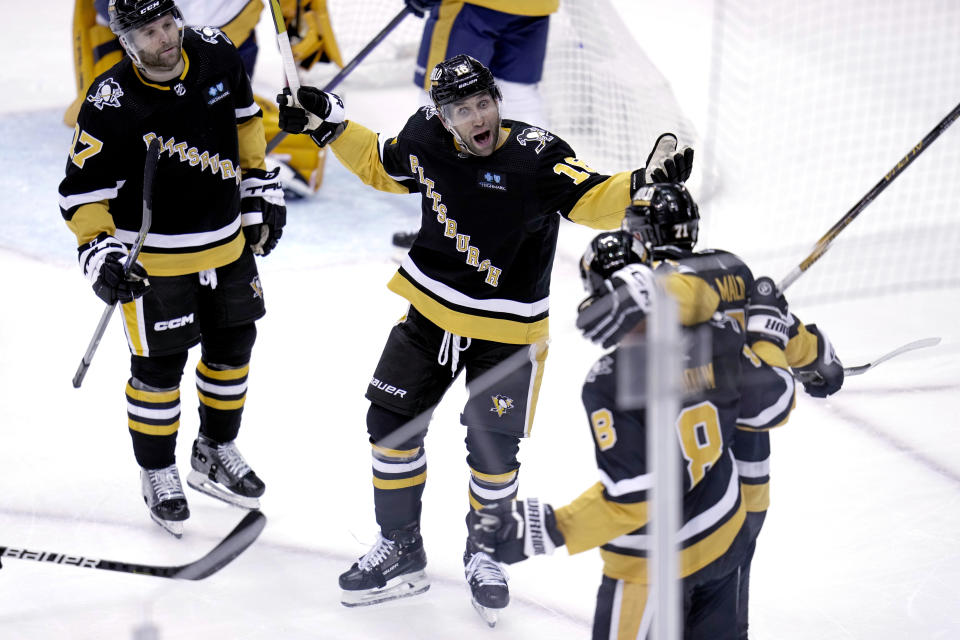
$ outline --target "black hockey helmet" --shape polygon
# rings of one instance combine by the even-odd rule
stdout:
[[[601,295],[607,291],[603,283],[616,271],[628,264],[638,263],[649,264],[650,254],[640,241],[627,231],[619,230],[599,234],[592,239],[580,260],[580,276],[585,290],[591,297]]]
[[[110,0],[108,7],[109,26],[112,32],[119,37],[132,29],[139,28],[169,13],[173,14],[176,19],[183,23],[182,15],[174,0]]]
[[[180,42],[182,46],[184,19],[174,0],[109,0],[108,10],[109,28],[117,37],[123,47],[136,64],[140,66],[140,59],[131,37],[131,32],[169,14],[173,16],[180,32]]]
[[[439,109],[443,106],[452,103],[483,91],[487,91],[498,101],[503,98],[495,82],[492,72],[484,65],[469,55],[459,54],[441,62],[434,67],[430,77],[431,84],[430,95],[435,106]]]
[[[655,183],[641,186],[633,196],[630,204],[627,208],[622,227],[648,247],[656,248],[670,245],[691,250],[697,242],[700,217],[698,207],[684,185],[679,183]]]

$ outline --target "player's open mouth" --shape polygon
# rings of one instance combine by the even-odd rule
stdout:
[[[476,144],[481,147],[488,145],[492,137],[490,129],[489,129],[473,136],[473,139]]]

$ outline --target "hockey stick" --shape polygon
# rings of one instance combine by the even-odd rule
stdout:
[[[323,87],[322,91],[327,92],[331,91],[365,59],[369,53],[381,43],[400,23],[413,10],[409,7],[405,6],[378,34]],[[274,21],[284,69],[288,84],[295,103],[299,106],[296,99],[296,94],[300,84],[292,54],[287,33],[279,7],[274,8],[279,0],[271,0],[271,9],[274,14]],[[281,131],[267,143],[266,153],[270,153],[287,136],[287,132]]]
[[[247,513],[244,517],[225,538],[209,552],[198,560],[184,565],[174,566],[159,566],[67,555],[62,553],[46,551],[34,551],[0,546],[0,557],[34,561],[85,568],[105,570],[164,578],[188,580],[201,580],[215,573],[231,562],[255,541],[266,524],[266,517],[259,511],[255,510]]]
[[[941,342],[941,338],[937,337],[932,337],[905,344],[885,354],[870,362],[861,365],[843,368],[845,376],[849,376],[860,375],[877,366],[883,362],[902,354],[913,350],[935,346]],[[796,379],[802,382],[811,382],[820,377],[818,373],[814,372],[802,372],[795,374]]]
[[[778,288],[782,293],[788,287],[826,253],[834,239],[908,166],[939,136],[960,116],[960,104],[957,104],[949,114],[942,120],[885,175],[877,184],[819,239],[810,254],[778,284]]]
[[[144,170],[143,191],[143,206],[141,226],[135,243],[131,249],[124,266],[123,277],[127,277],[132,267],[136,262],[143,245],[152,222],[152,194],[155,175],[160,152],[160,141],[155,137],[150,143],[147,150]],[[106,306],[85,353],[72,380],[74,389],[80,387],[117,304],[113,303]]]

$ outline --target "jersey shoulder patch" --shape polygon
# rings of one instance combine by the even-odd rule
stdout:
[[[520,126],[514,126],[511,131],[519,145],[526,148],[531,149],[534,153],[539,154],[557,138],[548,131],[539,127],[534,126],[523,123],[515,123]]]

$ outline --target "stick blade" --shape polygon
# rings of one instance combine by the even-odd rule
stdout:
[[[201,580],[214,574],[231,562],[250,546],[258,537],[266,525],[266,516],[258,510],[248,512],[231,532],[213,549],[203,557],[192,563],[182,566],[171,577],[184,580]]]

